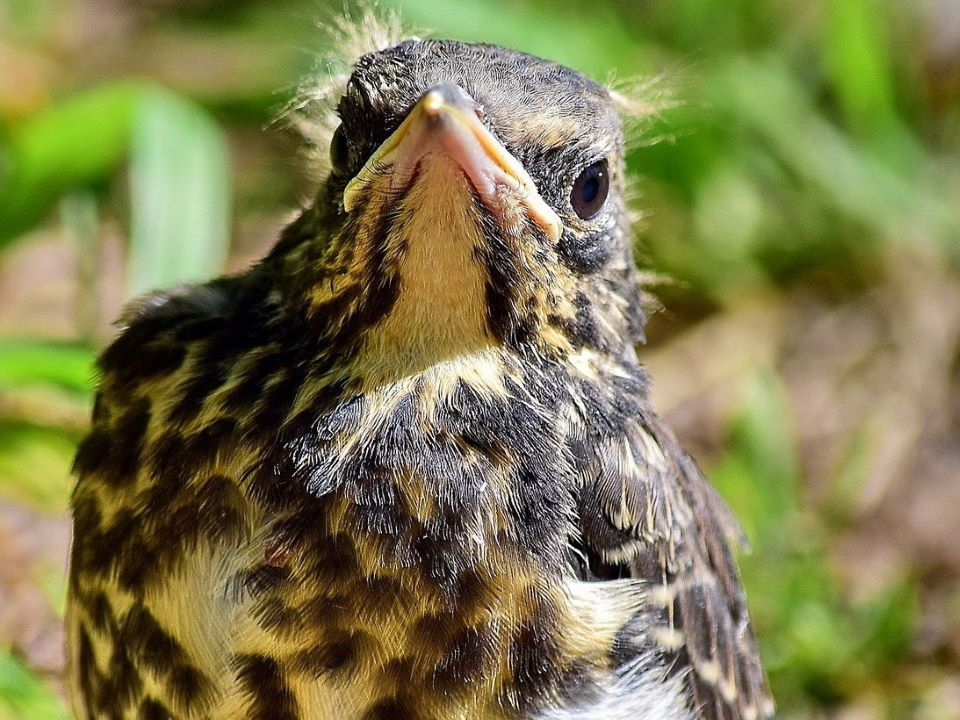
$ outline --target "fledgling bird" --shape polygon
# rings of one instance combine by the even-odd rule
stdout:
[[[126,313],[124,332],[103,354],[92,430],[78,451],[68,617],[70,684],[77,718],[323,720],[766,719],[773,711],[730,547],[739,535],[731,514],[649,405],[647,377],[634,352],[644,327],[644,298],[632,260],[618,96],[603,86],[558,64],[492,45],[411,39],[360,56],[338,94],[329,170],[318,193],[266,258],[246,273],[147,297]]]

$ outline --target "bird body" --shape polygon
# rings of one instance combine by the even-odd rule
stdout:
[[[315,202],[288,227],[270,255],[245,274],[149,296],[127,311],[124,331],[100,358],[102,376],[91,432],[78,451],[68,625],[72,690],[78,718],[424,719],[761,718],[772,712],[729,545],[738,535],[730,513],[649,406],[646,375],[632,349],[642,334],[643,310],[622,197],[622,136],[609,91],[562,66],[492,46],[412,39],[360,58],[341,93],[330,172]]]

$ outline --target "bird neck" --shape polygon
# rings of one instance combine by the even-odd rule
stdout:
[[[450,177],[439,194],[415,184],[397,213],[362,213],[345,220],[324,215],[322,208],[308,210],[285,230],[283,238],[267,261],[266,274],[273,278],[287,308],[305,321],[298,333],[327,357],[359,374],[384,382],[417,374],[435,365],[458,365],[489,350],[561,362],[582,348],[616,356],[642,332],[642,304],[636,296],[636,279],[626,256],[621,268],[609,267],[612,276],[591,281],[562,276],[558,265],[533,255],[517,237],[489,237],[458,193],[470,191]]]

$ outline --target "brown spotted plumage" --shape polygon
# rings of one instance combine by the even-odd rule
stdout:
[[[607,89],[564,67],[499,47],[410,39],[360,57],[334,98],[340,130],[333,134],[330,166],[315,201],[288,227],[270,255],[245,274],[149,296],[127,311],[123,332],[100,358],[101,380],[91,431],[78,451],[68,623],[72,691],[77,718],[337,720],[763,719],[773,714],[730,547],[739,533],[727,509],[652,409],[633,345],[642,339],[644,299],[635,276],[623,189],[623,143],[617,111],[627,105]],[[308,98],[302,117],[316,129],[327,121]]]

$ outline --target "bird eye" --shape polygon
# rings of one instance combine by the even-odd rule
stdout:
[[[572,206],[578,216],[585,220],[589,220],[596,216],[605,203],[609,190],[609,174],[606,160],[600,160],[586,167],[575,180],[570,198]]]
[[[337,127],[332,138],[329,151],[330,155],[331,164],[334,171],[342,172],[346,170],[349,162],[349,149],[345,131],[344,132],[343,125]]]

